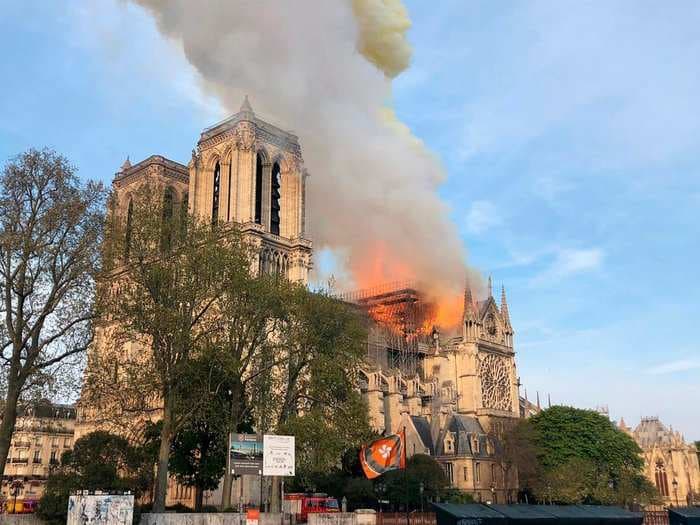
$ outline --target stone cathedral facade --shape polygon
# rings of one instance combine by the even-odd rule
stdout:
[[[489,296],[477,302],[468,286],[465,292],[463,321],[458,332],[450,335],[434,332],[429,342],[412,347],[410,357],[418,365],[408,374],[387,357],[392,351],[392,344],[380,338],[375,341],[376,351],[368,354],[361,387],[368,405],[370,422],[378,432],[391,433],[406,427],[409,453],[431,454],[442,464],[453,486],[471,493],[480,500],[511,501],[517,489],[517,474],[502,470],[496,454],[496,435],[510,422],[533,411],[536,407],[519,398],[512,328],[504,290],[499,305],[491,294],[489,281]],[[254,250],[251,271],[276,273],[306,284],[312,267],[312,243],[306,236],[306,186],[308,176],[297,137],[257,117],[246,97],[239,112],[202,132],[187,166],[156,154],[132,165],[128,158],[113,179],[113,214],[128,227],[132,215],[134,194],[145,184],[161,193],[168,209],[194,215],[213,223],[235,223]],[[101,416],[110,408],[86,402],[87,396],[77,404],[76,439],[98,428],[129,433],[124,427],[106,424]],[[109,326],[98,326],[91,352],[104,357],[111,350]],[[191,503],[192,493],[171,481],[167,504]],[[139,352],[137,347],[128,343],[125,352]],[[90,356],[86,375],[105,372],[90,369]],[[129,425],[139,429],[143,421],[129,421]],[[251,502],[258,492],[251,491]]]
[[[132,165],[128,158],[115,175],[113,182],[113,205],[110,211],[128,230],[133,208],[133,196],[143,185],[162,193],[165,207],[173,212],[190,213],[212,223],[236,223],[254,256],[250,270],[281,274],[290,280],[306,283],[312,264],[312,244],[305,234],[305,189],[308,176],[297,137],[257,117],[246,97],[238,113],[206,129],[202,132],[188,164],[184,165],[159,155],[154,155]],[[102,406],[100,401],[87,401],[90,375],[110,372],[91,368],[91,355],[100,356],[100,363],[114,361],[116,371],[121,351],[137,354],[140,350],[135,343],[127,343],[124,348],[115,350],[109,325],[97,325],[95,339],[89,352],[83,394],[77,404],[76,439],[99,428],[127,435],[138,434],[144,420],[115,420],[109,406]],[[193,504],[193,492],[171,480],[166,504]]]
[[[472,494],[478,501],[509,502],[517,497],[517,473],[512,469],[504,468],[504,462],[499,460],[498,436],[519,418],[534,414],[540,409],[519,396],[519,384],[513,344],[514,331],[510,319],[505,291],[501,292],[500,305],[493,299],[490,278],[488,298],[476,301],[468,284],[465,291],[463,321],[457,332],[445,336],[433,330],[431,340],[419,346],[419,365],[413,373],[386,364],[391,361],[381,357],[381,352],[373,352],[364,373],[363,393],[368,405],[371,425],[378,433],[394,433],[406,429],[408,454],[429,454],[441,463],[453,487]]]

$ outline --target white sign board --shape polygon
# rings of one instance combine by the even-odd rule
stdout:
[[[268,476],[295,476],[295,436],[263,435],[263,475]]]

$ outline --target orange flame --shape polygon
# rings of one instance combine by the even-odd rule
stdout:
[[[366,257],[352,265],[352,272],[356,286],[361,289],[365,289],[375,287],[392,282],[413,281],[416,275],[409,262],[397,258],[393,255],[384,241],[376,240]],[[421,309],[422,319],[416,320],[417,325],[413,330],[418,336],[430,336],[434,327],[443,330],[450,330],[460,325],[463,314],[463,290],[438,290],[428,284],[415,283],[419,292],[423,295],[426,302],[426,307]],[[406,327],[394,310],[383,305],[376,305],[368,309],[371,317],[386,327],[391,329],[398,334],[406,331]]]

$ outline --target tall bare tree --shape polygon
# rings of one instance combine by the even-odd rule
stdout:
[[[4,469],[17,416],[18,403],[33,389],[44,392],[55,383],[59,367],[84,351],[92,339],[92,321],[95,315],[94,305],[95,273],[99,267],[99,248],[103,229],[104,189],[100,183],[81,183],[67,159],[52,151],[32,149],[9,161],[0,175],[0,285],[3,291],[0,306],[0,386],[4,400],[0,425],[0,473]]]

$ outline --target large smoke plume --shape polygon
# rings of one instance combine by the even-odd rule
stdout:
[[[237,111],[245,94],[249,94],[256,114],[299,135],[310,176],[308,190],[307,223],[316,248],[330,248],[342,260],[352,280],[346,286],[367,287],[390,281],[411,279],[424,283],[432,291],[455,302],[465,276],[464,248],[436,189],[445,176],[437,159],[387,107],[391,97],[391,79],[408,67],[412,51],[405,35],[411,23],[401,0],[210,0],[206,2],[182,0],[132,0],[152,13],[161,32],[182,45],[186,57],[202,77],[205,89],[215,94],[231,114]]]

